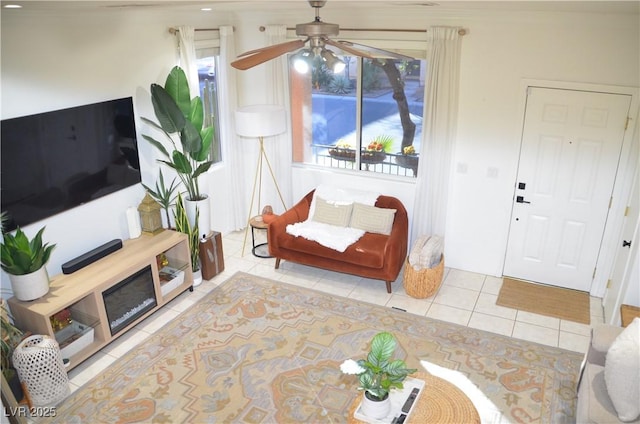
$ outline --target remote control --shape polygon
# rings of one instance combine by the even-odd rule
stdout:
[[[402,414],[401,414],[399,418],[396,421],[397,424],[403,424],[407,416],[408,415]]]
[[[401,410],[403,413],[408,414],[419,392],[419,388],[414,388],[404,404]]]

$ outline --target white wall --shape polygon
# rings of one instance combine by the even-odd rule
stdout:
[[[85,104],[122,97],[133,96],[136,115],[154,118],[148,87],[152,82],[163,83],[169,70],[178,62],[175,39],[168,31],[168,27],[183,24],[206,27],[215,23],[201,15],[183,16],[179,13],[166,13],[102,10],[97,13],[80,10],[72,14],[53,11],[34,12],[26,8],[22,10],[3,10],[1,18],[2,52],[1,76],[2,92],[2,119]],[[28,236],[33,236],[45,224],[44,241],[57,244],[47,268],[51,276],[61,273],[62,264],[112,239],[129,237],[125,214],[126,207],[139,205],[145,193],[140,184],[86,204],[24,228]],[[147,129],[139,119],[137,125],[143,183],[154,186],[157,175],[156,152],[140,135]],[[1,296],[9,297],[10,285],[6,273],[2,272]],[[221,15],[219,24],[226,23]]]
[[[640,33],[637,15],[562,13],[476,12],[460,10],[450,13],[430,8],[359,9],[353,14],[341,7],[330,8],[331,2],[321,15],[327,22],[337,22],[343,27],[388,28],[426,28],[434,24],[464,26],[469,33],[463,38],[459,114],[446,240],[447,266],[499,276],[502,270],[519,148],[519,126],[522,110],[521,82],[525,79],[550,80],[640,87]],[[137,115],[153,116],[149,100],[148,87],[151,82],[161,82],[176,61],[175,43],[166,28],[183,24],[209,28],[222,24],[235,25],[237,52],[263,46],[259,25],[282,23],[289,26],[312,19],[312,11],[304,7],[285,11],[244,11],[235,15],[169,12],[141,8],[124,12],[76,12],[73,16],[52,12],[15,14],[10,11],[2,12],[2,119],[133,94]],[[45,239],[59,244],[48,267],[51,274],[59,273],[60,264],[108,240],[127,237],[123,210],[130,205],[137,205],[142,196],[140,187],[118,193],[27,228],[31,234],[46,223]],[[353,187],[370,184],[404,201],[411,216],[413,205],[414,183],[401,179],[369,178],[295,166],[291,172],[294,200],[319,183],[336,181]],[[218,176],[223,170],[215,169],[210,178],[213,201],[213,227],[225,232],[229,230],[227,199],[238,194],[228,192]],[[264,102],[264,72],[258,67],[239,74],[239,105]],[[143,182],[153,185],[156,175],[155,152],[141,139]],[[253,173],[254,159],[250,155],[248,169]],[[275,205],[278,199],[265,199]],[[2,284],[6,287],[6,277],[3,273]]]

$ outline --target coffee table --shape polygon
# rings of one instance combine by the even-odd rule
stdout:
[[[464,423],[472,424],[481,422],[478,412],[469,398],[458,387],[444,379],[437,377],[425,372],[411,374],[411,377],[420,379],[426,382],[422,393],[409,418],[408,424],[415,423],[449,423],[453,424]],[[350,407],[348,424],[357,424],[364,423],[354,417],[354,413],[361,400],[359,395]]]

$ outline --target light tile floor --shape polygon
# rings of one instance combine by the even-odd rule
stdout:
[[[225,259],[225,271],[209,281],[205,281],[191,292],[185,292],[68,373],[73,391],[95,376],[182,312],[186,310],[218,285],[226,280],[236,272],[241,271],[341,296],[384,306],[399,308],[411,313],[513,337],[582,353],[586,351],[591,326],[498,306],[495,304],[502,282],[501,278],[454,269],[446,269],[442,285],[436,294],[426,299],[416,299],[406,294],[402,284],[402,274],[392,286],[393,293],[388,295],[384,282],[314,268],[283,261],[279,270],[274,270],[274,259],[257,258],[251,254],[251,234],[247,238],[243,255],[244,232],[234,232],[223,237],[223,248]],[[591,297],[591,325],[604,322],[600,299]],[[256,234],[258,243],[262,234]]]

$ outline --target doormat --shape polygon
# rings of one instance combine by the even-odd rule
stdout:
[[[572,321],[584,324],[590,324],[590,297],[588,293],[580,291],[526,282],[505,277],[496,303],[497,305],[548,316]]]

